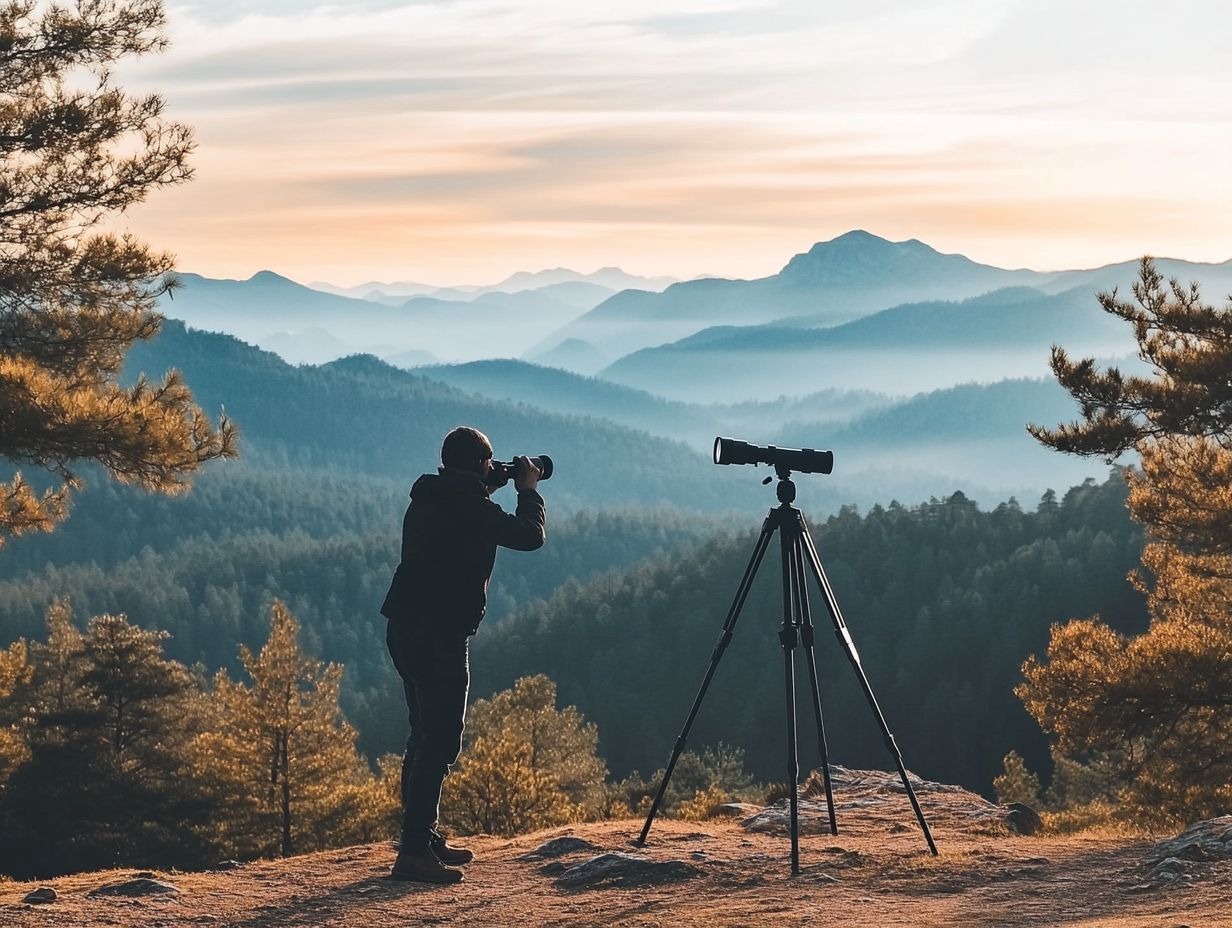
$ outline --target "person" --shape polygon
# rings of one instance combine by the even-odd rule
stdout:
[[[494,450],[482,431],[458,426],[444,437],[438,474],[424,474],[414,482],[403,524],[401,559],[380,612],[387,618],[387,648],[404,685],[411,727],[402,766],[403,827],[399,852],[391,873],[395,878],[455,884],[464,877],[459,867],[474,859],[471,850],[448,844],[437,828],[442,783],[460,754],[469,681],[468,644],[484,616],[488,586],[498,546],[529,552],[545,542],[545,505],[536,488],[541,472],[527,457],[515,457],[516,512],[509,514],[488,497],[496,487],[487,485]]]

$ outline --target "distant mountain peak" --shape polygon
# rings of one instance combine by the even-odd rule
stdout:
[[[334,360],[321,365],[322,370],[333,370],[354,373],[386,373],[398,369],[386,361],[370,353],[355,353]]]
[[[299,286],[296,282],[269,269],[259,271],[253,274],[246,282],[255,283],[289,283]]]
[[[946,265],[972,267],[975,263],[960,255],[945,255],[917,239],[895,242],[857,228],[827,241],[815,243],[807,252],[794,256],[779,274],[780,279],[790,285],[814,286],[875,284],[880,277],[883,283],[887,276],[908,278],[912,275],[937,271]]]
[[[813,250],[828,245],[869,243],[894,244],[888,240],[862,229],[854,229],[840,235],[826,242],[819,242],[814,245]]]
[[[900,242],[895,242],[861,229],[856,229],[842,234],[828,241],[815,243],[809,251],[810,255],[822,253],[847,252],[853,249],[869,250],[881,254],[896,252],[914,252],[940,255],[935,249],[918,239],[911,239]]]

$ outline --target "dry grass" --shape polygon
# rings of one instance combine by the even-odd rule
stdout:
[[[1148,843],[1117,838],[1000,838],[937,827],[940,856],[932,859],[923,849],[918,832],[888,833],[871,822],[854,821],[844,835],[805,837],[801,847],[802,874],[789,875],[786,839],[745,832],[732,822],[710,822],[703,826],[677,821],[657,822],[647,849],[630,846],[641,822],[629,820],[577,826],[573,831],[607,850],[638,852],[659,859],[686,859],[702,868],[703,876],[680,884],[571,891],[559,889],[541,862],[522,861],[519,856],[566,828],[511,839],[483,838],[473,842],[479,856],[460,887],[439,887],[393,882],[385,874],[394,854],[387,845],[371,845],[281,861],[258,862],[226,873],[167,875],[185,891],[178,897],[134,900],[89,898],[86,891],[125,873],[86,874],[53,881],[62,898],[48,907],[21,906],[20,898],[36,884],[0,885],[0,923],[8,928],[184,928],[197,925],[212,928],[403,928],[410,925],[554,926],[625,925],[692,928],[840,924],[847,928],[885,928],[889,926],[1018,926],[1065,925],[1073,928],[1168,928],[1182,924],[1207,928],[1232,924],[1232,867],[1213,864],[1209,879],[1195,886],[1139,891]]]
[[[184,891],[177,896],[140,899],[91,898],[87,891],[131,872],[83,874],[51,881],[62,897],[47,907],[22,906],[21,897],[38,884],[0,883],[0,926],[7,928],[397,928],[426,925],[516,926],[520,928],[625,925],[647,928],[776,928],[840,923],[845,928],[941,928],[1034,928],[1063,925],[1067,928],[1227,928],[1232,925],[1232,861],[1194,864],[1192,885],[1151,883],[1148,866],[1154,844],[1140,835],[1125,835],[1095,821],[1076,834],[1014,837],[996,823],[996,808],[964,791],[929,783],[920,788],[941,855],[930,857],[903,793],[878,787],[878,774],[849,770],[836,794],[841,834],[809,834],[801,838],[801,873],[790,875],[788,841],[783,835],[747,832],[735,821],[656,821],[647,848],[633,846],[642,819],[583,824],[510,839],[480,837],[471,842],[479,857],[460,886],[441,887],[395,882],[387,874],[394,855],[389,845],[368,845],[280,861],[257,862],[229,872],[166,875]],[[567,890],[555,885],[561,867],[582,861],[585,853],[550,862],[522,860],[522,854],[565,832],[584,837],[601,849],[690,862],[701,874],[682,883]],[[801,803],[816,817],[816,802]]]

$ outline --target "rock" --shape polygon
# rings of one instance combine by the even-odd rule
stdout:
[[[29,904],[44,904],[54,902],[58,897],[56,890],[50,887],[41,887],[30,892],[23,898],[23,902]]]
[[[736,802],[732,802],[723,804],[717,807],[717,815],[724,817],[747,817],[755,814],[761,811],[764,807],[750,803]]]
[[[1151,869],[1151,877],[1155,880],[1161,882],[1172,882],[1188,878],[1189,862],[1171,856],[1159,862]]]
[[[139,877],[134,879],[106,884],[89,892],[88,896],[116,896],[135,897],[142,896],[179,893],[180,889],[173,885],[156,879],[145,877]]]
[[[1149,859],[1157,869],[1170,860],[1181,862],[1207,862],[1225,860],[1232,860],[1232,814],[1196,822],[1175,838],[1156,844]]]
[[[790,811],[788,799],[784,799],[743,819],[740,824],[745,830],[761,833],[783,835],[790,834]],[[799,833],[803,835],[818,834],[829,834],[829,822],[828,811],[824,803],[801,799],[798,802],[798,815]]]
[[[537,860],[562,856],[583,851],[599,851],[600,847],[585,839],[573,836],[561,836],[547,841],[528,853],[521,855],[520,860]]]
[[[657,885],[682,881],[700,876],[703,871],[684,860],[670,860],[662,861],[642,856],[617,852],[598,855],[568,869],[555,882],[561,888],[586,888],[596,886],[636,886]]]
[[[568,869],[570,865],[560,861],[551,861],[538,868],[540,873],[548,876],[557,877],[561,875]]]
[[[1031,807],[1023,803],[1014,802],[1006,805],[1005,821],[1011,832],[1020,835],[1029,836],[1038,833],[1042,826],[1042,820],[1038,813]]]
[[[238,869],[242,867],[243,863],[233,860],[224,860],[217,863],[213,869],[216,871],[228,871]]]
[[[1200,842],[1192,841],[1176,847],[1172,856],[1180,859],[1198,862],[1208,862],[1219,859],[1215,854]]]
[[[1157,872],[1184,872],[1187,867],[1187,862],[1178,858],[1168,858],[1159,862],[1153,869]]]

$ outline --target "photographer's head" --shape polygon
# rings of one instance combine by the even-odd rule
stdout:
[[[446,435],[441,448],[441,462],[443,466],[473,473],[483,478],[487,475],[493,455],[493,448],[487,436],[473,428],[462,426],[453,429]]]

